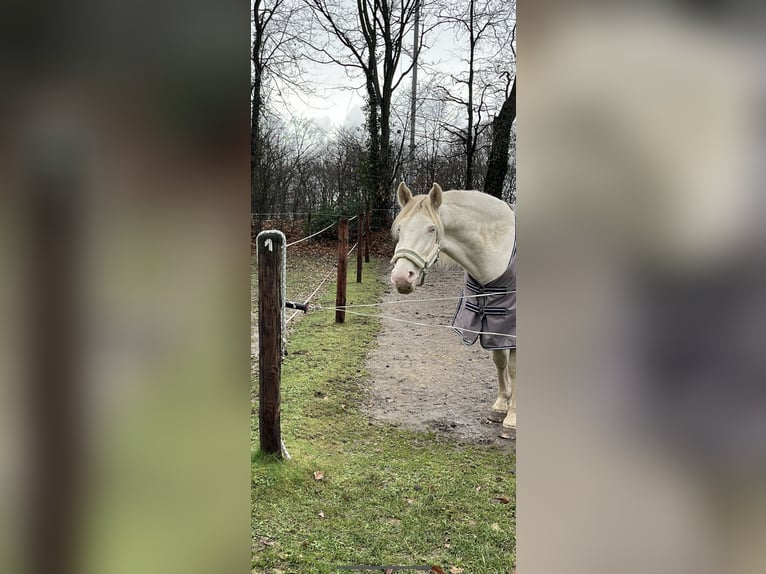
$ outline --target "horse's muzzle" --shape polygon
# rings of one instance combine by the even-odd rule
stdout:
[[[416,271],[411,269],[406,269],[406,266],[396,266],[392,272],[391,277],[391,282],[396,288],[399,293],[403,294],[407,294],[412,292],[420,274]]]

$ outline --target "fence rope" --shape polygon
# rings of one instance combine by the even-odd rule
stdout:
[[[451,325],[447,325],[424,323],[381,314],[367,313],[362,313],[351,310],[357,308],[379,307],[387,305],[406,303],[415,303],[445,301],[453,301],[471,298],[484,297],[488,294],[476,294],[448,297],[444,297],[420,299],[410,299],[389,301],[367,304],[354,304],[342,306],[334,306],[314,308],[310,311],[328,311],[343,310],[351,314],[366,317],[373,317],[405,323],[423,327],[445,328],[463,332],[481,335],[489,335],[515,337],[506,333],[489,332],[455,328]],[[307,305],[323,285],[335,271],[334,267],[322,280],[303,304]],[[302,311],[297,310],[284,322],[287,324]],[[496,293],[490,295],[502,295],[516,293],[516,290]],[[349,254],[358,246],[357,242],[349,252]]]
[[[285,326],[301,311],[297,310],[299,311],[295,311],[285,322]]]
[[[306,215],[322,215],[321,209],[320,211],[302,212],[304,211],[290,212],[273,212],[269,213],[263,212],[251,212],[251,216],[258,216],[265,220],[273,219],[277,219],[276,215],[277,216],[285,215],[287,216]],[[370,209],[364,211],[377,212],[385,212],[387,213],[391,211],[390,209]]]
[[[319,311],[333,311],[338,309],[342,309],[348,313],[365,317],[373,317],[405,323],[423,327],[444,328],[451,329],[457,331],[482,335],[491,335],[512,337],[516,336],[505,333],[500,333],[456,328],[451,325],[447,325],[424,323],[381,314],[367,313],[361,313],[350,309],[356,308],[377,307],[385,305],[404,303],[413,303],[456,300],[480,297],[486,297],[488,294],[478,294],[476,295],[466,295],[454,297],[445,297],[422,299],[414,299],[398,300],[366,304],[355,304],[343,306],[322,307],[314,310]],[[494,293],[491,295],[502,295],[515,293],[516,290],[498,293]]]
[[[308,305],[311,300],[316,294],[322,286],[336,270],[334,267],[322,280],[316,288],[308,297],[305,301],[303,305]],[[302,311],[296,310],[287,320],[285,324],[287,325],[297,314]]]
[[[516,293],[516,289],[512,291],[500,292],[499,293],[467,295],[450,297],[445,297],[422,299],[410,299],[389,301],[367,304],[356,304],[339,307],[341,308],[376,307],[386,305],[405,303],[436,302],[434,301],[447,301],[483,297]]]
[[[276,216],[289,216],[304,215],[308,215],[315,212],[273,212],[269,213],[263,212],[251,212],[252,217],[258,216],[265,220],[274,219],[279,218]]]
[[[516,338],[516,336],[505,333],[501,333],[482,331],[478,331],[460,328],[456,328],[451,325],[447,325],[423,323],[382,314],[362,313],[346,309],[346,312],[352,314],[365,317],[372,317],[390,320],[430,328],[444,328],[456,331],[484,335],[492,335],[510,337]],[[334,310],[336,307],[324,307],[320,310]]]
[[[297,244],[307,240],[315,236],[320,234],[336,225],[337,221],[324,228],[308,236],[298,240],[292,242],[287,244],[286,247],[289,247]]]
[[[289,247],[300,243],[307,240],[328,230],[338,223],[337,220],[326,227],[308,236],[292,242],[287,244],[286,247]],[[357,218],[359,216],[357,215],[347,220],[350,222]]]

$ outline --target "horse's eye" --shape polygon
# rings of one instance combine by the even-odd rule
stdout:
[[[432,225],[427,228],[427,232],[428,234],[432,234],[435,232],[436,228],[436,227]]]

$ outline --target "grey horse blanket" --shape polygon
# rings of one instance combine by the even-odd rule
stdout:
[[[479,338],[482,348],[489,350],[516,348],[516,279],[515,275],[516,247],[515,242],[507,270],[498,278],[485,285],[480,284],[466,272],[465,284],[453,321],[452,327],[467,345],[473,345]]]

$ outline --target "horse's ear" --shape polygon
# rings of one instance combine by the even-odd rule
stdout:
[[[442,188],[436,183],[434,183],[429,193],[429,197],[434,209],[438,209],[442,202]]]
[[[400,207],[404,207],[412,198],[413,196],[410,190],[403,181],[399,185],[397,191],[397,197]]]

